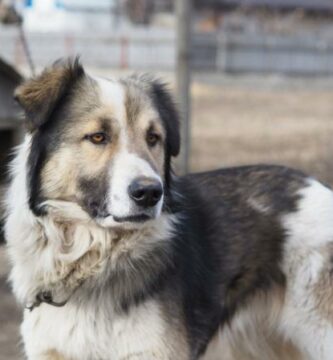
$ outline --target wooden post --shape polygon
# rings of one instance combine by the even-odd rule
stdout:
[[[179,104],[179,108],[181,116],[181,133],[182,143],[181,152],[179,157],[178,168],[182,174],[186,174],[189,170],[189,159],[191,143],[190,140],[190,117],[191,113],[190,84],[190,74],[191,30],[191,0],[175,0],[177,17],[177,45],[176,74],[177,96],[177,101]]]

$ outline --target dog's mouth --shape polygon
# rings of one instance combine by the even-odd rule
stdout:
[[[135,214],[126,216],[118,216],[110,214],[103,214],[103,216],[96,217],[97,222],[104,227],[120,227],[118,226],[125,227],[137,227],[142,225],[150,220],[154,219],[156,217],[155,216],[145,213],[137,213],[139,214]]]
[[[113,216],[114,221],[118,222],[119,223],[129,222],[134,223],[142,223],[152,219],[152,217],[146,214],[137,214],[135,215],[125,216],[123,217]]]

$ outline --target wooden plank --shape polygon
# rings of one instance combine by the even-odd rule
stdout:
[[[191,144],[190,141],[190,117],[191,113],[190,84],[191,83],[190,76],[191,36],[191,7],[190,0],[180,0],[176,2],[177,22],[177,40],[176,49],[177,57],[176,66],[177,98],[177,103],[178,101],[181,117],[181,135],[182,143],[181,152],[178,160],[179,168],[178,170],[183,174],[187,173],[189,169],[189,156]]]

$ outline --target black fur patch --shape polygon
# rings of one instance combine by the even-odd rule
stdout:
[[[175,253],[175,266],[177,274],[169,285],[169,290],[165,290],[166,296],[165,303],[177,295],[174,289],[182,289],[182,302],[186,325],[194,358],[203,353],[209,341],[219,326],[226,324],[232,317],[239,307],[260,291],[265,292],[275,286],[285,286],[285,277],[280,267],[285,236],[280,220],[281,216],[297,209],[298,191],[306,185],[305,176],[299,172],[282,167],[268,166],[254,166],[221,170],[206,173],[190,175],[178,179],[174,185],[174,190],[181,195],[177,202],[173,204],[172,209],[179,214],[181,220],[176,225],[175,236],[173,240]],[[262,204],[262,208],[253,206],[253,200]]]
[[[157,109],[166,130],[168,136],[167,141],[167,153],[173,156],[178,156],[180,149],[180,143],[179,120],[179,115],[172,97],[165,84],[164,84],[157,80],[152,82],[152,96],[155,106]]]
[[[82,203],[82,207],[89,213],[92,218],[101,217],[105,217],[109,215],[107,212],[107,201],[106,197],[108,193],[108,189],[107,174],[99,174],[101,175],[94,179],[87,179],[83,178],[79,180],[79,185],[82,195],[83,193]]]
[[[151,86],[151,95],[155,106],[159,114],[163,124],[166,130],[167,138],[165,150],[165,166],[166,182],[167,186],[169,185],[171,173],[172,172],[171,165],[171,157],[174,157],[178,155],[180,150],[180,142],[179,115],[175,104],[172,97],[165,84],[157,80],[153,80]]]

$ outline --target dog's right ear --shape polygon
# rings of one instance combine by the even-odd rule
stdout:
[[[29,131],[33,131],[37,129],[48,121],[54,111],[60,103],[69,93],[74,83],[84,76],[84,70],[77,57],[74,61],[66,60],[68,61],[60,60],[53,64],[50,68],[46,68],[40,75],[25,82],[16,89],[14,95],[15,100],[21,105],[25,113],[25,120]]]

